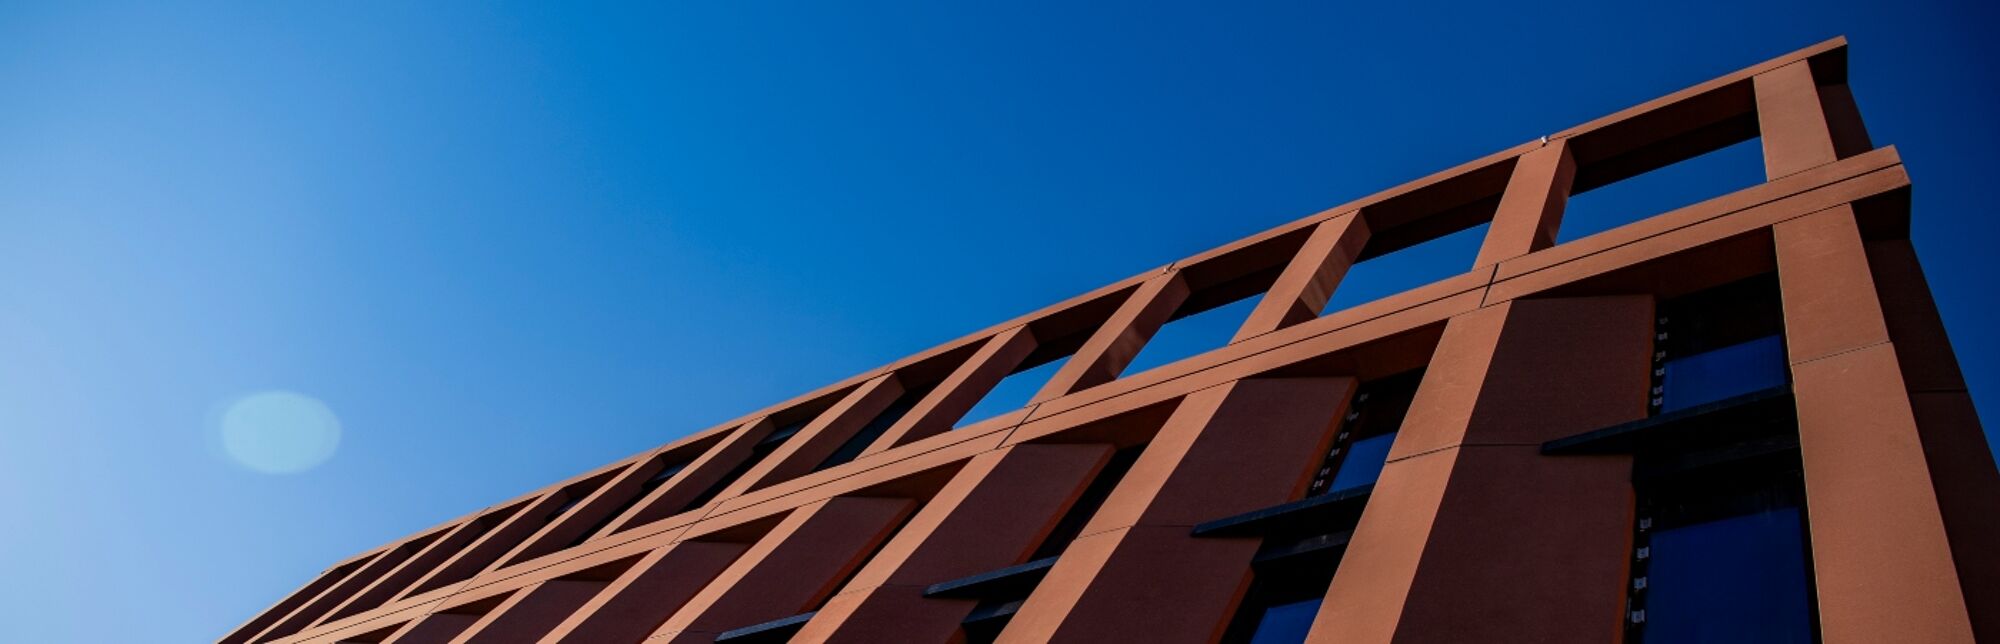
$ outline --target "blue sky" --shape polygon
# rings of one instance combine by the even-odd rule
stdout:
[[[1850,36],[1854,92],[1877,143],[1899,145],[1917,186],[1914,235],[1982,408],[2000,383],[1985,286],[1997,224],[1987,200],[2000,104],[1989,6],[1918,3],[1658,4],[1644,8],[1522,3],[1454,9],[1345,8],[1342,3],[945,6],[940,3],[687,3],[669,8],[418,3],[100,4],[67,2],[0,7],[0,359],[0,572],[0,641],[204,641],[219,636],[337,559],[1142,270],[1834,36]],[[344,432],[330,460],[299,474],[265,474],[224,457],[216,425],[232,400],[277,389],[323,401]],[[1630,214],[1681,205],[1680,183],[1731,189],[1759,179],[1753,150],[1724,152],[1650,185],[1596,198],[1598,211]],[[1349,303],[1460,271],[1472,251],[1446,248],[1342,288]],[[1580,197],[1573,231],[1616,224],[1585,215]]]

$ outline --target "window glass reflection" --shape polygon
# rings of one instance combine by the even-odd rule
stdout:
[[[1257,624],[1255,632],[1250,640],[1250,644],[1292,644],[1304,642],[1314,619],[1322,602],[1322,598],[1315,597],[1307,600],[1272,606],[1265,609]]]
[[[1329,493],[1336,493],[1375,483],[1379,477],[1396,434],[1392,432],[1355,441],[1342,461],[1330,486]]]
[[[1645,644],[1692,642],[1719,644],[1807,644],[1813,639],[1800,511],[1795,508],[1778,508],[1761,512],[1661,530],[1652,536],[1643,632]]]
[[[1786,384],[1788,370],[1781,337],[1774,335],[1667,361],[1661,411],[1670,412]]]

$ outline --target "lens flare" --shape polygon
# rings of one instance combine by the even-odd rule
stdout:
[[[254,471],[273,474],[289,474],[307,471],[331,458],[338,447],[341,431],[338,419],[326,405],[317,399],[290,391],[266,391],[245,396],[230,403],[220,417],[221,444],[227,455],[237,463]]]

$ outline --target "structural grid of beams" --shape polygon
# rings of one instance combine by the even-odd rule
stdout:
[[[330,642],[1341,642],[2000,642],[2000,479],[1908,236],[1911,186],[1895,149],[1870,142],[1846,79],[1847,42],[1838,38],[1334,208],[1093,291],[342,561],[219,639],[224,644]],[[1589,213],[1594,191],[1723,149],[1762,154],[1764,174],[1646,212]],[[1342,283],[1383,257],[1467,230],[1484,239],[1441,279],[1353,305],[1331,305]],[[1183,319],[1255,297],[1238,327],[1205,351],[1137,372],[1128,367],[1156,334]],[[1014,410],[967,418],[1003,380],[1045,373]],[[1565,235],[1567,223],[1602,232]]]

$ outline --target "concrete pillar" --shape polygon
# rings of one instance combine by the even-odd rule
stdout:
[[[1919,424],[1869,268],[1866,251],[1852,207],[1841,206],[1775,225],[1774,234],[1805,474],[1822,639],[1830,644],[1888,641],[1973,642],[1973,632]]]
[[[455,553],[466,547],[486,531],[491,524],[502,520],[505,516],[495,517],[489,513],[456,526],[424,547],[405,561],[358,591],[330,611],[316,623],[330,622],[382,604]]]
[[[799,642],[944,642],[950,640],[976,600],[928,599],[922,596],[927,586],[1025,562],[1113,453],[1112,446],[1096,444],[1023,444],[973,457],[839,594],[827,603],[792,641]]]
[[[384,640],[384,644],[450,644],[457,637],[481,623],[487,613],[467,612],[440,612],[426,615],[413,621]]]
[[[2000,641],[2000,550],[1990,546],[2000,542],[2000,500],[1990,493],[2000,487],[2000,475],[1925,277],[1909,239],[1866,241],[1870,269],[1911,401],[1965,597],[1976,635],[1987,641]]]
[[[716,444],[704,452],[672,478],[656,488],[623,516],[615,519],[602,530],[602,534],[612,534],[624,529],[673,516],[712,486],[719,482],[746,459],[753,457],[753,447],[776,429],[774,422],[767,415],[744,423],[731,431]]]
[[[1246,320],[1232,341],[1237,342],[1319,317],[1342,278],[1360,255],[1370,235],[1366,222],[1357,211],[1343,214],[1317,224],[1310,236]]]
[[[1518,158],[1475,262],[1474,267],[1488,266],[1554,245],[1576,170],[1575,163],[1566,138],[1559,138]]]
[[[649,456],[612,473],[601,475],[609,479],[591,489],[583,491],[584,495],[569,511],[544,525],[509,551],[494,560],[483,572],[492,571],[567,548],[570,543],[618,508],[638,490],[646,479],[666,465]]]
[[[1275,378],[1234,381],[1188,395],[1117,487],[1001,634],[1000,642],[1212,642],[1220,633],[1247,586],[1256,539],[1195,539],[1188,534],[1193,525],[1285,502],[1302,492],[1352,394],[1355,383],[1352,378]]]
[[[261,641],[295,633],[318,621],[330,611],[408,560],[418,550],[426,544],[420,543],[404,543],[375,556],[353,573],[301,605],[250,641]]]
[[[559,578],[535,584],[515,591],[476,624],[453,640],[454,644],[533,644],[601,592],[606,586],[605,582]]]
[[[811,421],[794,436],[778,446],[759,463],[719,494],[717,498],[730,498],[761,487],[810,473],[857,433],[895,402],[905,391],[897,375],[890,373],[880,375],[861,384]]]
[[[545,493],[531,501],[441,563],[438,567],[414,582],[399,598],[407,598],[469,579],[542,528],[544,519],[565,501],[560,489]]]
[[[980,348],[863,452],[863,456],[879,452],[952,429],[954,424],[1018,366],[1037,347],[1037,340],[1026,326],[1022,325],[1005,330],[986,340]]]
[[[1798,61],[1755,75],[1753,79],[1759,125],[1768,179],[1775,179],[1838,160],[1834,139],[1808,61]]]
[[[243,644],[251,641],[278,620],[290,614],[305,603],[317,597],[336,584],[344,580],[368,563],[368,559],[357,559],[333,567],[325,571],[302,587],[218,640],[216,644]]]
[[[749,544],[687,541],[650,551],[606,586],[603,591],[586,602],[539,640],[544,644],[595,644],[607,642],[637,642],[648,636],[749,548]]]
[[[651,644],[707,643],[722,632],[791,616],[811,609],[815,603],[832,594],[836,584],[894,530],[915,504],[911,500],[890,498],[838,497],[796,508],[673,615],[648,639]]]
[[[1147,342],[1167,321],[1190,294],[1190,289],[1178,271],[1167,271],[1141,284],[1031,400],[1037,404],[1116,379]]]
[[[1620,634],[1633,506],[1629,456],[1543,457],[1538,450],[1543,441],[1645,417],[1652,330],[1652,299],[1649,295],[1516,301],[1466,313],[1449,321],[1314,625],[1308,641],[1350,644],[1467,641],[1616,641]]]

